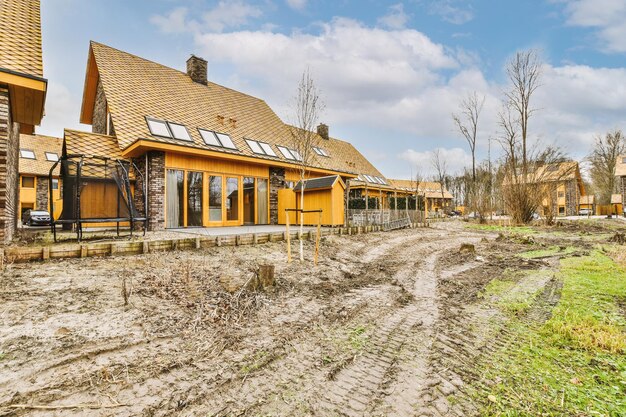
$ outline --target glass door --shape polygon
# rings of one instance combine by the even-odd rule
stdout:
[[[187,172],[187,227],[202,227],[202,210],[203,188],[203,174],[200,172]]]
[[[268,224],[268,200],[269,202],[268,193],[268,180],[260,178],[261,179],[257,179],[257,224]]]
[[[227,177],[226,180],[225,209],[226,211],[226,221],[232,224],[238,224],[239,220],[239,178],[235,177]]]
[[[174,228],[183,227],[184,223],[184,172],[179,170],[167,170],[166,183],[167,190],[166,193],[166,211],[167,217],[166,228]]]
[[[222,176],[214,176],[210,175],[209,178],[209,218],[209,222],[217,222],[222,223]]]
[[[255,224],[255,179],[250,177],[243,177],[243,218],[244,224],[252,225]]]

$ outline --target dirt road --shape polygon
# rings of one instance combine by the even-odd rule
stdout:
[[[514,255],[524,248],[518,242],[496,241],[496,234],[468,231],[459,223],[445,223],[433,228],[354,236],[332,236],[324,241],[320,264],[285,263],[285,245],[277,243],[237,248],[215,248],[203,251],[151,254],[137,257],[90,259],[12,266],[0,277],[0,415],[127,416],[242,416],[419,416],[472,415],[477,409],[465,395],[467,384],[489,383],[474,372],[479,357],[508,342],[501,329],[507,318],[477,296],[486,284],[506,270],[548,268],[548,262],[527,262]],[[224,283],[245,282],[262,262],[276,264],[277,286],[273,292],[223,291]],[[546,304],[558,299],[558,288],[547,273],[515,285],[510,291],[535,291],[546,287]],[[462,243],[475,244],[477,253],[459,253]]]

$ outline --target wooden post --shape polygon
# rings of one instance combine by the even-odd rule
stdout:
[[[195,242],[195,247],[196,249],[200,249],[201,247],[201,242],[200,237],[196,237]]]
[[[42,258],[45,262],[46,261],[50,259],[50,248],[48,247],[43,247],[42,250]]]
[[[292,262],[291,252],[290,231],[290,216],[288,211],[286,211],[286,241],[287,247],[288,263]]]
[[[258,243],[258,236],[255,232],[253,235],[253,245],[257,245]]]
[[[316,266],[318,261],[319,247],[320,241],[321,225],[321,221],[322,213],[320,212],[318,217],[317,232],[315,246],[314,266],[315,264]]]
[[[366,214],[365,218],[366,220],[366,224],[369,224],[369,197],[367,184],[366,183],[365,190],[365,208]]]
[[[221,246],[221,238],[222,237],[218,236],[216,238],[216,246],[219,247]]]
[[[80,257],[83,258],[87,257],[87,245],[81,245],[80,248]],[[112,243],[111,246],[111,254],[113,254],[114,250],[114,243]]]

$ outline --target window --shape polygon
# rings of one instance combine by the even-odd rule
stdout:
[[[204,141],[207,145],[220,147],[238,150],[236,146],[228,134],[221,133],[203,129],[198,129]]]
[[[565,197],[565,192],[563,191],[558,191],[558,197],[561,198]]]
[[[249,139],[245,139],[248,145],[254,153],[262,155],[266,155],[275,157],[277,156],[269,144]]]
[[[57,153],[47,152],[45,152],[46,159],[49,161],[55,162],[59,160],[59,157]]]
[[[301,155],[298,151],[293,149],[289,149],[292,154],[297,161],[302,161],[303,159]]]
[[[34,151],[25,149],[20,149],[20,157],[28,159],[36,159]]]
[[[239,220],[239,182],[238,178],[234,178],[228,177],[226,180],[226,197],[225,201],[226,205],[226,220],[228,221]]]
[[[202,216],[203,186],[203,174],[200,172],[195,172],[189,171],[187,174],[187,226],[202,226],[203,221]]]
[[[281,146],[276,146],[286,159],[294,160],[296,159],[292,154],[289,149],[286,148]]]
[[[222,176],[209,176],[209,221],[222,221]]]
[[[179,124],[170,122],[167,123],[172,134],[175,139],[183,140],[188,141],[192,141],[192,139],[187,129],[184,125]]]
[[[35,186],[35,177],[25,176],[22,178],[21,184],[22,188],[34,188]]]
[[[146,118],[147,123],[150,131],[152,135],[170,138],[173,137],[168,127],[166,122],[159,120],[148,118]]]
[[[329,157],[329,154],[323,149],[319,147],[313,147],[313,149],[318,155],[326,157]]]
[[[54,190],[58,190],[59,188],[59,180],[57,179],[53,179],[52,182],[52,189]]]

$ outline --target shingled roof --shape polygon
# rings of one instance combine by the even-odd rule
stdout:
[[[304,186],[305,191],[325,189],[329,189],[333,187],[337,181],[341,181],[340,176],[334,175],[336,176],[328,176],[311,179],[305,181]],[[300,191],[302,188],[302,181],[300,181],[294,186],[294,191]]]
[[[0,0],[0,68],[18,73],[39,77],[43,76],[41,29],[40,0]]]
[[[426,196],[426,198],[442,198],[441,189],[441,185],[437,182],[425,181],[421,181],[418,187],[418,192],[421,194]],[[390,179],[389,181],[392,186],[398,189],[409,191],[415,191],[415,181],[399,179]],[[451,193],[446,189],[444,187],[444,195],[443,193],[445,199],[452,199],[453,197]]]
[[[20,155],[19,162],[19,173],[41,176],[47,176],[55,161],[49,161],[46,157],[46,152],[55,154],[60,157],[61,155],[63,141],[61,138],[39,135],[30,135],[20,134],[20,149],[33,151],[36,159],[24,158]]]
[[[100,156],[115,159],[123,159],[116,137],[111,136],[79,131],[75,130],[65,129],[64,134],[64,146],[63,153],[66,155],[76,154],[90,156]]]

